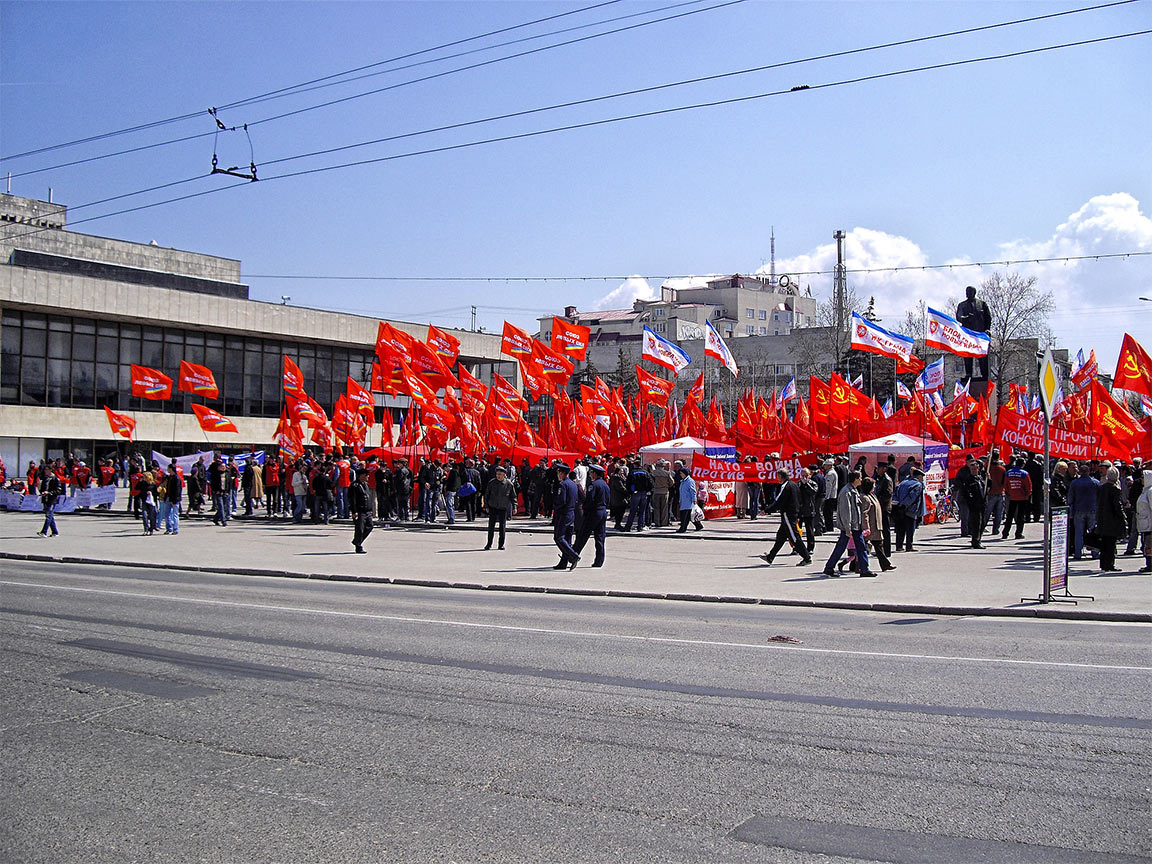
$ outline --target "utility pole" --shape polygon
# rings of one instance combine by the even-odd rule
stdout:
[[[474,304],[471,307],[471,331],[474,332],[476,331],[476,322],[477,308]]]
[[[837,244],[837,262],[834,273],[834,310],[836,334],[834,340],[838,355],[833,362],[838,369],[841,360],[839,355],[841,345],[839,340],[846,328],[845,312],[846,300],[846,274],[843,255],[843,242],[845,235],[842,230],[837,230],[833,233]]]

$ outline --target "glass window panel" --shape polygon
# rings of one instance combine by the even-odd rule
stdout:
[[[265,354],[278,355],[282,353],[282,348],[281,343],[272,341],[265,340],[263,344],[263,350]]]
[[[68,406],[70,402],[70,396],[71,364],[68,360],[50,359],[47,364],[47,400],[49,405],[56,406]]]
[[[61,332],[50,329],[48,333],[48,356],[58,359],[67,360],[71,357],[71,332]]]
[[[178,370],[180,361],[184,358],[185,350],[184,345],[168,343],[166,342],[164,348],[164,368],[174,373]]]
[[[154,341],[158,342],[162,341],[162,330],[154,326],[145,326],[142,330],[142,338],[146,341]]]
[[[252,350],[245,352],[244,357],[243,368],[246,375],[253,375],[258,378],[261,372],[262,360],[262,354]]]
[[[141,343],[139,339],[127,338],[120,339],[120,345],[118,361],[121,363],[134,363],[139,364],[141,355]]]
[[[21,315],[19,311],[8,309],[0,310],[0,324],[7,326],[19,326],[21,322]]]
[[[296,353],[301,358],[311,358],[316,356],[315,346],[308,344],[301,344],[296,347]]]
[[[95,334],[96,330],[96,325],[94,321],[86,319],[73,319],[73,331],[77,333],[91,334]]]
[[[117,336],[119,332],[119,328],[117,322],[103,321],[97,321],[97,334],[104,336]]]
[[[96,363],[96,398],[99,405],[107,405],[115,411],[118,401],[118,393],[117,386],[118,374],[117,365],[110,363]]]
[[[304,386],[306,391],[311,392],[315,390],[315,360],[310,357],[305,357],[301,356],[298,362],[304,381]]]
[[[46,356],[47,342],[47,334],[45,329],[29,329],[26,325],[22,334],[22,344],[20,353],[24,356],[33,356],[42,358]]]
[[[183,344],[185,339],[184,331],[180,329],[169,328],[165,328],[164,333],[164,338],[166,342],[170,342],[174,344]]]
[[[206,334],[205,341],[207,347],[222,348],[224,344],[224,340],[222,335],[214,334]]]
[[[9,403],[19,403],[19,379],[20,359],[19,354],[5,354],[0,356],[0,402]]]
[[[28,328],[43,329],[46,327],[46,320],[44,315],[26,312],[22,315],[24,327]]]
[[[159,369],[163,365],[163,347],[161,342],[145,341],[141,343],[141,358],[140,363],[145,366]]]
[[[19,326],[4,325],[0,330],[0,353],[16,355],[20,355],[20,335],[21,331]]]
[[[96,338],[96,359],[101,362],[112,363],[117,362],[119,358],[118,341],[115,335],[98,335]]]
[[[72,387],[72,397],[71,404],[75,407],[94,408],[95,392],[95,384],[94,363],[89,362],[85,363],[71,363]]]
[[[95,348],[96,336],[91,334],[75,333],[73,339],[72,358],[74,362],[92,362],[95,358]]]
[[[120,324],[120,334],[122,338],[134,338],[139,339],[141,336],[141,329],[139,325]]]
[[[45,405],[45,377],[46,361],[40,357],[30,357],[26,356],[22,358],[21,371],[22,404]]]
[[[203,365],[204,361],[204,354],[205,350],[202,345],[187,345],[185,349],[184,359],[192,363]]]
[[[226,337],[225,344],[226,351],[229,356],[229,361],[235,361],[238,368],[242,365],[242,356],[246,346],[246,342],[242,337]]]
[[[57,316],[51,316],[48,320],[48,329],[60,332],[71,332],[71,323],[69,319]]]
[[[204,333],[197,331],[188,331],[185,335],[185,343],[190,346],[196,345],[199,346],[204,346]]]
[[[316,375],[318,384],[326,384],[331,385],[333,381],[333,365],[330,357],[317,357],[316,364]]]
[[[208,366],[213,371],[218,383],[224,370],[224,353],[222,347],[206,347],[204,353],[204,365]]]

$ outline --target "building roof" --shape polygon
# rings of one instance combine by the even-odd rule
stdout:
[[[591,322],[612,321],[623,321],[637,318],[640,313],[631,309],[621,309],[619,310],[605,310],[594,312],[578,312],[575,317],[578,322],[586,324]]]

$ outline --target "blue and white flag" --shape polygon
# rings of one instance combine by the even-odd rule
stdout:
[[[916,385],[916,389],[920,391],[929,392],[941,389],[944,385],[944,360],[941,356],[939,359],[928,365],[923,369],[917,379]]]
[[[738,367],[730,351],[710,321],[706,321],[705,334],[705,355],[713,357],[721,361],[723,365],[731,371],[734,376],[739,376]]]
[[[968,380],[962,386],[959,381],[955,382],[954,387],[954,400],[962,396],[967,396],[970,391],[970,380]]]
[[[915,341],[909,337],[889,331],[853,312],[851,324],[851,348],[870,352],[900,360],[906,363],[911,359]]]
[[[990,335],[965,328],[953,317],[928,306],[928,320],[925,344],[960,356],[973,358],[987,356],[990,348]]]
[[[777,410],[781,409],[788,401],[797,397],[796,383],[794,376],[778,394],[776,400],[776,406]]]
[[[897,381],[896,388],[896,393],[897,397],[906,400],[912,400],[912,393],[903,382]]]
[[[646,357],[658,364],[672,371],[674,375],[691,363],[691,357],[675,344],[653,332],[649,327],[645,326],[643,330],[643,338],[642,357]]]
[[[890,418],[893,413],[893,401],[892,397],[889,397],[882,406],[882,411],[885,418]]]

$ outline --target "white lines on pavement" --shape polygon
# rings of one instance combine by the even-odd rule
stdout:
[[[821,654],[966,663],[979,663],[1113,671],[1152,672],[1152,667],[1001,658],[975,657],[805,647],[772,643],[748,643],[543,628],[356,612],[172,596],[26,582],[0,580],[0,585],[86,593],[226,607],[385,621],[427,625],[505,631],[561,636],[711,647],[785,651]]]

